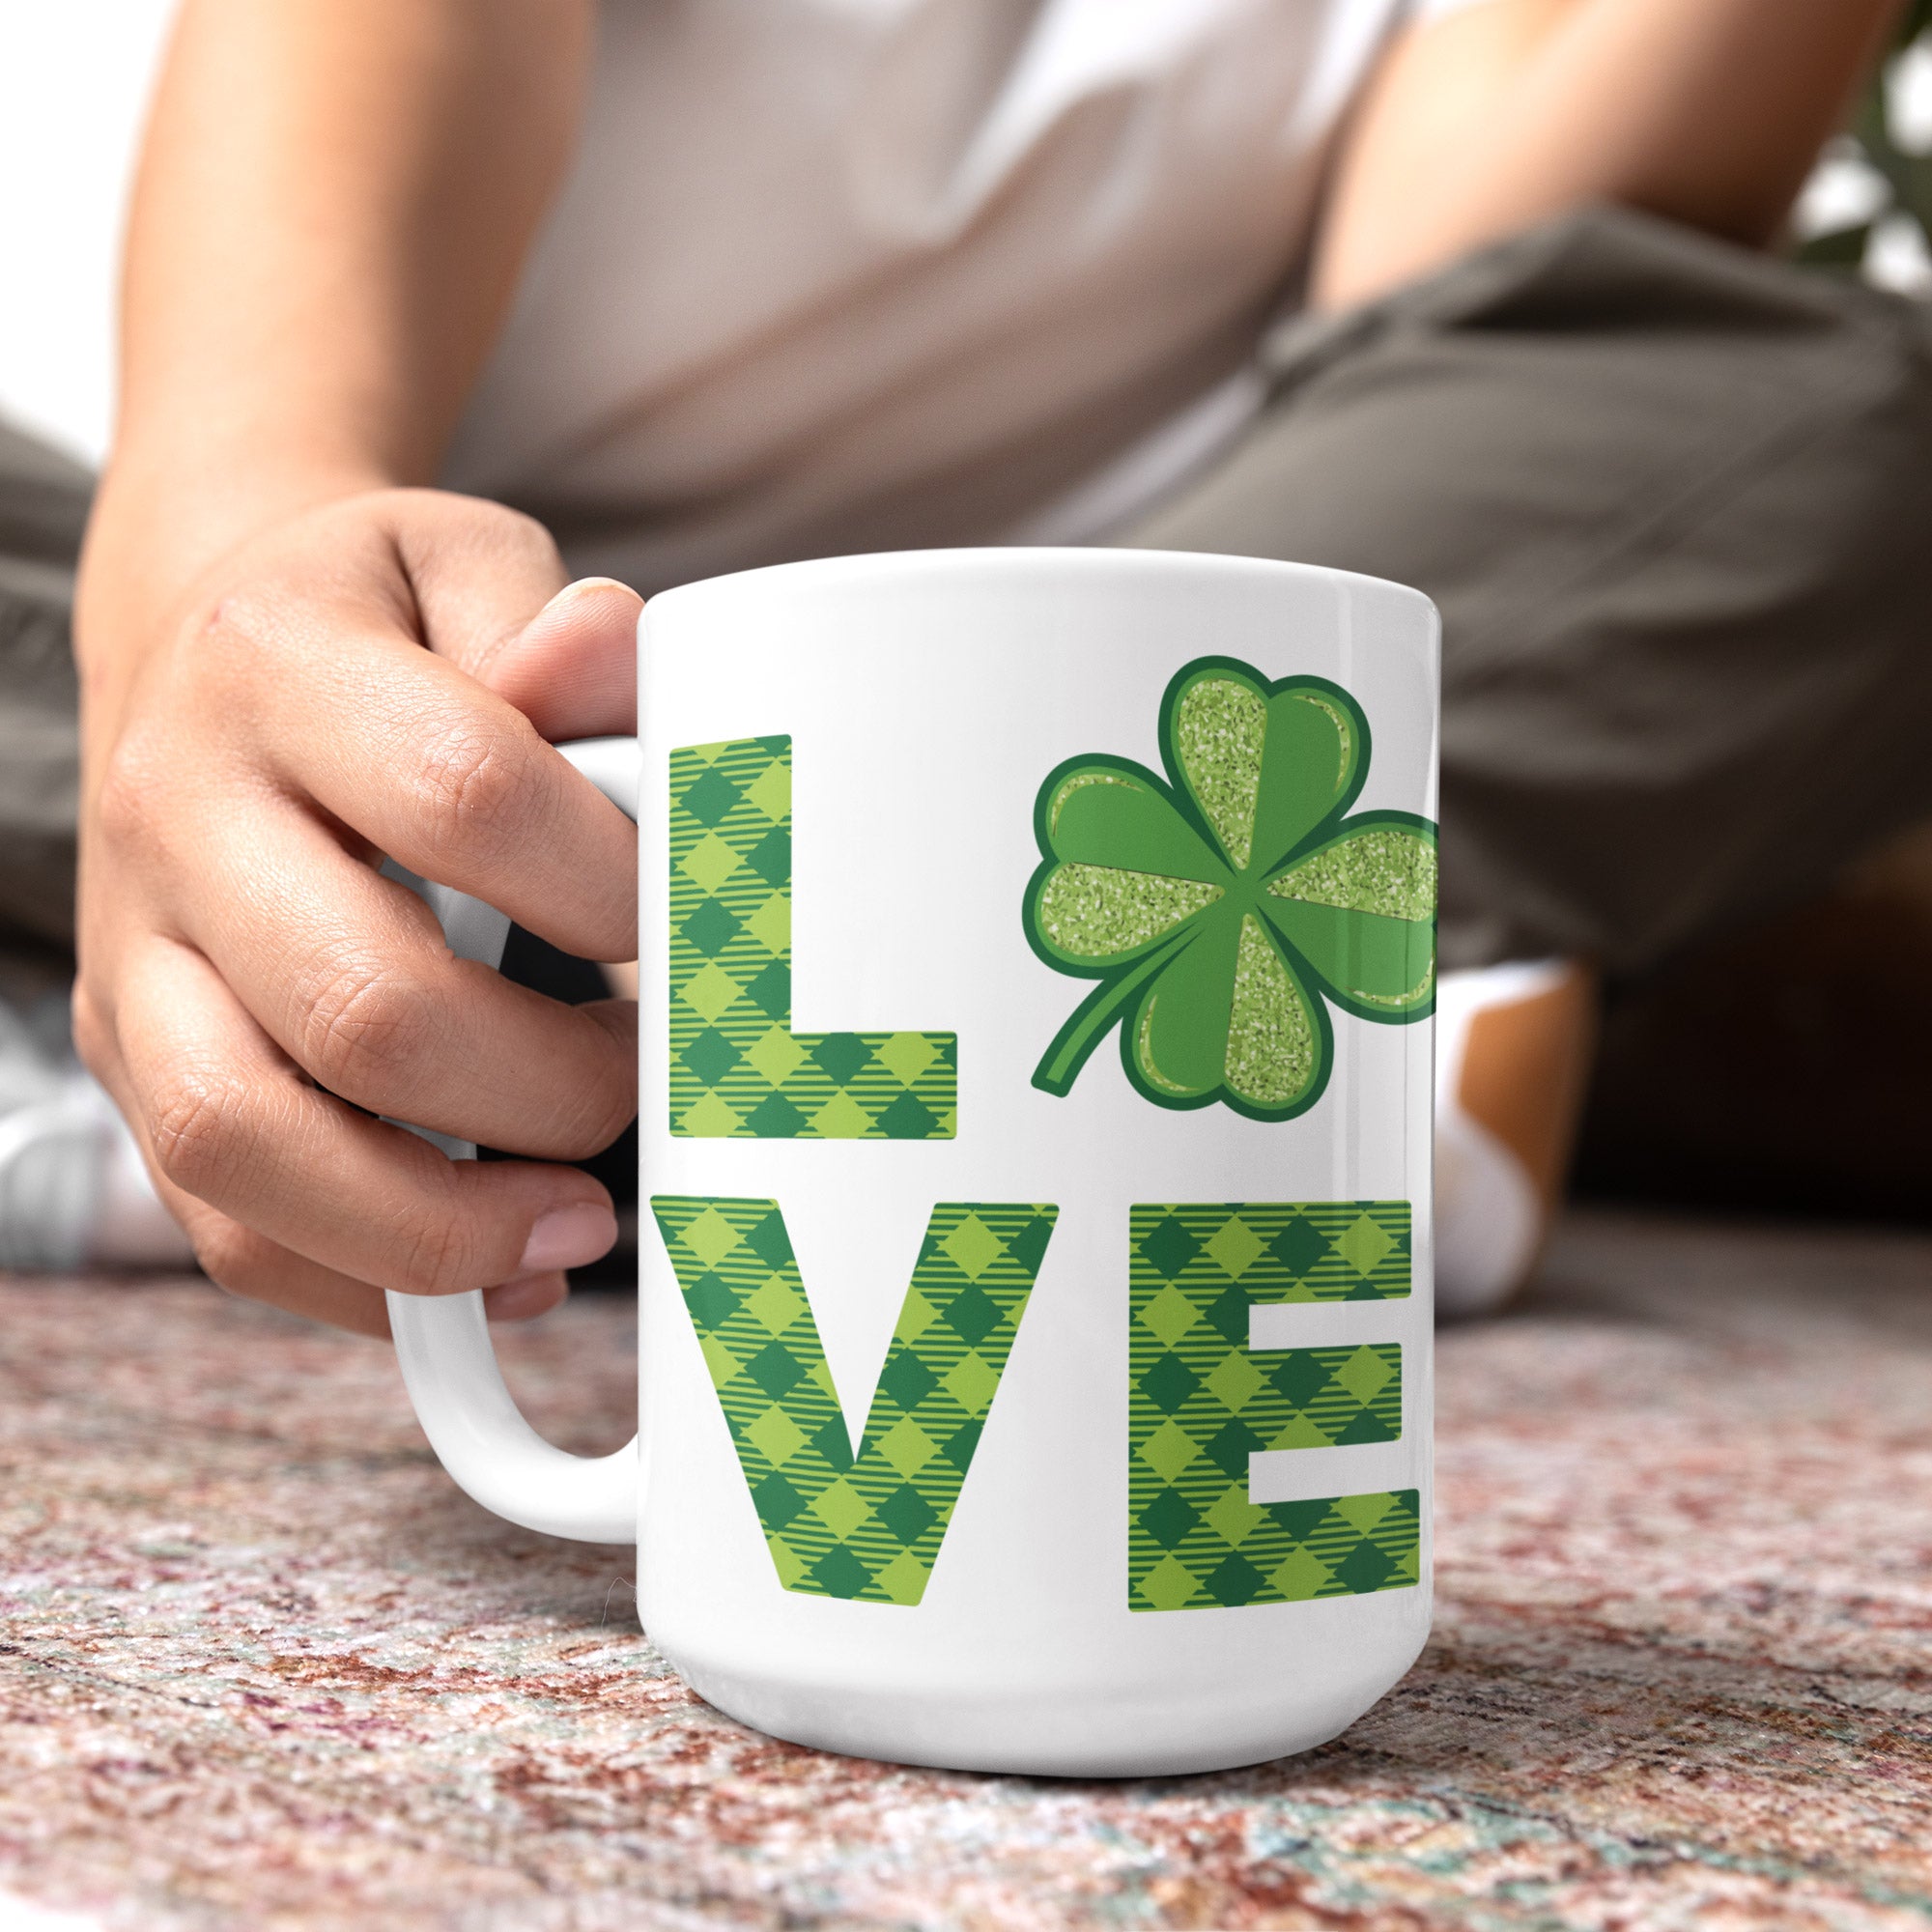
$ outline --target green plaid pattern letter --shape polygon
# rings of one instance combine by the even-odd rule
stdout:
[[[1250,1350],[1249,1308],[1261,1304],[1406,1297],[1409,1285],[1409,1208],[1406,1202],[1136,1205],[1130,1209],[1129,1605],[1144,1612],[1277,1603],[1407,1587],[1419,1581],[1419,1496],[1415,1490],[1266,1505],[1249,1501],[1249,1458],[1256,1452],[1395,1440],[1402,1427],[1402,1359],[1399,1345]]]
[[[699,1138],[932,1140],[956,1133],[956,1037],[949,1033],[837,1033],[808,1037],[791,1032],[791,739],[777,736],[676,749],[669,758],[669,1119],[673,1135]]]
[[[1000,1381],[1058,1212],[1051,1205],[941,1203],[934,1208],[856,1456],[778,1203],[760,1199],[655,1197],[652,1204],[728,1426],[781,1585],[788,1590],[863,1602],[915,1605],[921,1601]]]

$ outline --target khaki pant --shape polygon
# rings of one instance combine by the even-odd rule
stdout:
[[[1565,952],[1632,972],[1759,909],[1810,893],[1850,857],[1932,810],[1932,312],[1624,213],[1593,210],[1488,252],[1362,311],[1287,326],[1264,347],[1273,399],[1239,445],[1121,540],[1138,545],[1293,558],[1366,571],[1422,587],[1444,613],[1442,946],[1446,965]],[[71,933],[73,684],[61,643],[85,479],[14,437],[0,445],[0,920],[49,938]]]
[[[1388,577],[1423,588],[1443,612],[1442,944],[1445,965],[1556,952],[1587,955],[1628,973],[1760,909],[1808,894],[1849,858],[1932,808],[1932,311],[1625,213],[1594,210],[1500,247],[1364,311],[1286,328],[1265,351],[1277,384],[1271,409],[1229,460],[1132,534],[1139,544],[1297,558]]]

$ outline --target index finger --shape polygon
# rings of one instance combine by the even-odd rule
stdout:
[[[524,713],[457,668],[400,635],[364,637],[270,700],[283,711],[273,733],[277,776],[410,870],[486,901],[530,931],[579,957],[615,962],[636,956],[637,838],[632,823],[543,738]]]

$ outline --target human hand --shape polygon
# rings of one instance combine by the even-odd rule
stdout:
[[[383,1290],[438,1294],[483,1287],[493,1318],[526,1319],[563,1298],[563,1270],[603,1254],[617,1232],[608,1194],[568,1162],[607,1147],[635,1113],[636,1006],[615,1000],[569,1009],[451,955],[428,908],[376,869],[386,853],[413,871],[485,899],[560,949],[599,961],[637,955],[635,829],[546,742],[635,729],[635,593],[603,580],[572,585],[541,526],[497,505],[428,491],[382,489],[282,519],[224,557],[166,614],[145,612],[138,590],[99,591],[116,563],[98,544],[83,610],[85,761],[75,1029],[79,1050],[128,1116],[160,1191],[213,1279],[238,1293],[368,1334],[387,1333]],[[452,1162],[382,1114],[526,1157],[499,1163]]]

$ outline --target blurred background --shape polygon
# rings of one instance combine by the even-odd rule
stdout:
[[[1615,987],[1582,1143],[1577,1183],[1585,1193],[1737,1207],[1932,1221],[1932,1011],[1921,991],[1932,971],[1932,826],[1909,835],[1853,867],[1831,896],[1674,961],[1648,983]],[[1826,152],[1795,212],[1792,242],[1799,259],[1825,272],[1848,274],[1924,301],[1932,293],[1932,0],[1918,0],[1849,128]]]
[[[105,449],[112,409],[112,334],[116,255],[127,185],[145,102],[172,10],[171,0],[80,0],[80,4],[41,6],[16,2],[0,8],[0,248],[8,265],[5,300],[0,300],[0,412],[95,464]]]

